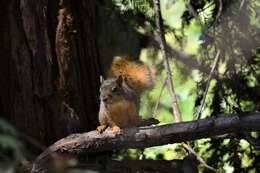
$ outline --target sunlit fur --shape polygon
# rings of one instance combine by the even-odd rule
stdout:
[[[153,87],[155,82],[155,68],[152,68],[140,63],[133,63],[126,58],[118,58],[113,61],[110,72],[109,73],[109,77],[123,76],[126,78],[125,80],[129,86],[140,91],[141,92],[147,89],[149,89]]]

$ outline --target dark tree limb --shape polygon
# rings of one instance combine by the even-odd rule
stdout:
[[[260,131],[260,113],[254,113],[239,117],[238,115],[224,116],[220,116],[215,118],[203,119],[195,121],[176,123],[178,124],[171,124],[159,126],[143,127],[134,127],[122,130],[122,134],[117,135],[113,134],[111,130],[107,130],[102,134],[100,134],[96,131],[92,131],[80,134],[73,134],[56,142],[52,145],[35,159],[34,166],[40,165],[48,160],[52,154],[59,153],[64,154],[77,155],[87,153],[93,153],[105,151],[117,150],[125,148],[142,148],[172,143],[176,143],[198,139],[203,138],[207,138],[225,134],[256,131]]]

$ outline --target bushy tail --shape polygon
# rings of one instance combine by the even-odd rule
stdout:
[[[148,66],[141,63],[134,62],[126,58],[117,58],[113,61],[109,75],[111,77],[115,77],[122,76],[131,87],[141,92],[150,89],[154,86],[155,82],[155,68],[151,67]]]

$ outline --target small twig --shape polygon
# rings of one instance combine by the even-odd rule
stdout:
[[[194,19],[198,19],[197,20],[203,29],[204,27],[204,26],[197,12],[193,7],[191,4],[190,0],[187,1],[187,5],[189,12],[196,18]]]
[[[166,45],[166,50],[168,57],[172,58],[174,54],[174,58],[179,61],[185,64],[190,70],[195,69],[197,69],[202,72],[208,74],[210,70],[210,68],[202,63],[197,57],[193,55],[189,55],[184,52],[180,49],[173,47],[168,44]],[[153,36],[148,36],[147,38],[151,44],[153,46],[161,48],[160,47],[160,40],[157,38],[153,38]]]
[[[241,10],[244,5],[245,1],[246,0],[242,0],[240,5],[239,10]]]
[[[212,171],[216,173],[218,173],[218,171],[214,168],[210,166],[204,161],[202,157],[197,154],[188,144],[184,143],[182,143],[183,148],[185,148],[187,150],[196,157],[197,161],[199,161],[202,165],[203,163],[203,166],[207,169]]]
[[[214,71],[219,58],[220,52],[220,50],[218,50],[217,54],[216,54],[214,62],[210,72],[209,78],[206,86],[206,90],[205,90],[201,104],[197,115],[196,116],[197,119],[200,119],[203,108],[205,104],[206,97],[208,92],[210,82],[213,75],[213,73]],[[190,12],[199,22],[202,28],[204,28],[204,26],[199,17],[197,13],[194,9],[190,3],[190,0],[188,0],[187,5]],[[222,11],[223,5],[222,0],[219,0],[220,6],[218,11],[217,18],[219,17]],[[209,56],[208,55],[206,51],[205,55],[207,58],[207,60]]]
[[[218,12],[216,16],[217,21],[218,19],[221,15],[223,8],[223,4],[222,0],[219,0],[219,7]]]
[[[218,135],[214,137],[211,138],[214,139],[228,139],[226,138],[233,139],[231,138],[243,139],[247,141],[252,146],[258,149],[260,148],[260,140],[256,138],[253,137],[250,133],[251,132],[241,132],[243,133],[239,132],[241,133],[232,133],[220,135]]]
[[[174,112],[176,122],[181,122],[182,120],[182,118],[177,104],[177,100],[176,95],[174,91],[174,88],[172,79],[171,72],[168,59],[166,53],[166,43],[164,33],[163,23],[161,14],[160,9],[160,4],[159,0],[154,0],[154,3],[156,15],[156,21],[157,27],[159,31],[158,31],[160,38],[160,46],[162,51],[164,62],[165,67],[167,74],[167,78],[166,82],[167,82],[168,89],[172,98],[172,102],[173,114]],[[195,151],[186,144],[184,142],[183,146],[196,156],[198,161],[202,163],[206,168],[216,172],[215,169],[206,164],[206,163],[201,157],[197,155]],[[199,21],[202,26],[202,22],[198,19]],[[195,12],[196,17],[198,17],[198,16]]]
[[[166,84],[166,80],[168,79],[165,79],[162,86],[161,87],[159,96],[156,102],[156,105],[155,105],[152,117],[154,117],[156,115],[160,101],[162,94],[164,88]]]
[[[144,160],[145,159],[144,150],[145,149],[140,149],[141,153],[139,156],[139,160]]]
[[[217,64],[220,56],[221,51],[219,50],[218,50],[213,63],[208,79],[205,91],[203,95],[203,96],[199,110],[197,116],[196,114],[196,119],[200,119],[201,118],[201,114],[204,106],[205,104],[206,98],[210,84],[211,80]]]
[[[172,104],[173,114],[175,117],[176,122],[178,122],[182,121],[182,119],[180,113],[180,112],[177,101],[177,97],[175,93],[174,88],[171,71],[168,58],[166,52],[166,44],[165,35],[161,13],[160,6],[160,1],[158,0],[153,0],[154,4],[156,20],[157,30],[158,28],[158,33],[160,40],[160,47],[162,51],[162,54],[165,68],[167,75],[167,86],[172,100]]]

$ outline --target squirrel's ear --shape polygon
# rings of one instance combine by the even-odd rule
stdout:
[[[122,77],[121,75],[117,77],[117,81],[116,79],[118,85],[121,86],[123,81],[123,75]]]
[[[101,84],[105,81],[104,80],[103,76],[100,76],[100,82]]]

